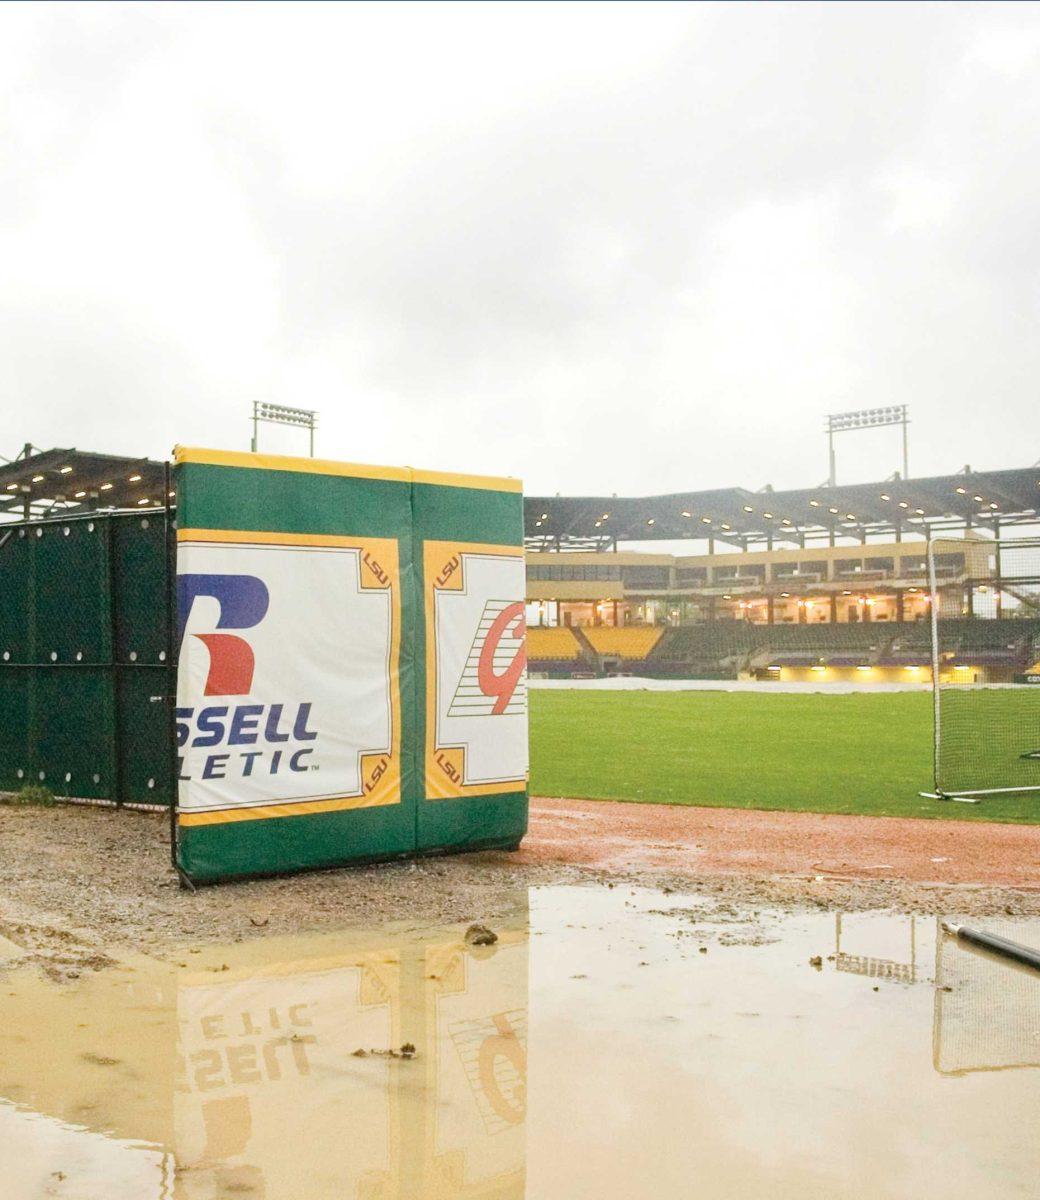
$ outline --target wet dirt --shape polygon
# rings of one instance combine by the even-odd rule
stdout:
[[[1040,1103],[1040,981],[944,939],[934,916],[746,908],[722,896],[682,895],[615,883],[504,890],[494,944],[466,941],[467,922],[417,925],[410,920],[292,935],[258,935],[237,943],[182,943],[170,958],[123,951],[107,966],[57,984],[26,958],[0,967],[0,1158],[5,1200],[221,1200],[239,1195],[264,1200],[445,1200],[482,1195],[514,1200],[771,1197],[786,1200],[1023,1197],[1035,1195],[1034,1117]],[[1040,920],[1003,917],[988,924],[998,932],[1040,945]]]
[[[855,878],[815,870],[820,844],[798,819],[808,814],[736,813],[589,802],[590,812],[561,831],[545,800],[533,803],[530,833],[519,853],[481,853],[315,873],[183,891],[170,864],[166,817],[155,814],[69,806],[39,809],[0,808],[0,959],[27,954],[49,967],[56,978],[105,967],[116,949],[140,951],[176,960],[190,940],[231,942],[316,929],[402,920],[422,924],[494,924],[509,909],[517,892],[530,886],[581,883],[652,885],[676,900],[692,890],[723,902],[739,913],[764,909],[897,909],[902,911],[1040,916],[1040,890],[1001,883],[1008,871],[964,840],[952,860],[959,877],[931,882],[913,877]],[[670,852],[663,861],[649,845],[638,856],[639,829],[649,844],[648,826],[662,822],[725,825],[725,847],[718,849],[698,826],[694,835],[709,845],[703,854]],[[957,836],[1015,838],[1015,871],[1040,838],[1036,827],[972,826]],[[877,821],[867,827],[918,825],[916,860],[935,858],[929,838],[948,836],[946,826],[962,823]],[[800,847],[797,857],[775,828],[786,819],[795,823],[786,840]],[[738,851],[737,820],[746,824],[742,851]],[[770,841],[781,847],[775,863],[766,854]],[[859,858],[879,862],[868,844]],[[615,838],[624,840],[624,854],[615,853]],[[615,830],[611,812],[624,809]],[[843,818],[813,818],[825,825]]]

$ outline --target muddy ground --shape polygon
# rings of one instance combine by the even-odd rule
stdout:
[[[1029,887],[848,877],[814,868],[815,848],[806,844],[801,870],[764,871],[761,857],[748,851],[749,864],[720,863],[677,840],[665,845],[648,837],[641,855],[632,821],[654,821],[659,815],[646,806],[629,805],[623,856],[604,843],[599,857],[589,853],[590,823],[574,816],[576,802],[535,802],[529,836],[519,854],[486,852],[184,890],[170,864],[166,816],[93,807],[20,808],[0,806],[0,957],[31,957],[53,976],[68,976],[106,965],[110,955],[138,951],[173,959],[190,943],[235,941],[274,934],[395,921],[426,925],[478,921],[491,924],[508,915],[529,887],[557,883],[650,886],[709,896],[738,912],[765,908],[888,909],[916,913],[1040,915],[1040,892]],[[607,819],[609,812],[594,805],[589,820]],[[719,821],[719,810],[699,810],[708,820]],[[564,803],[572,819],[560,820]]]

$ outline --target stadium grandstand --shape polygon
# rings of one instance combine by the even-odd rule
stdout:
[[[1040,613],[1027,602],[992,601],[981,581],[1001,576],[996,538],[1019,527],[1040,525],[1040,466],[886,482],[788,491],[723,489],[647,497],[526,497],[528,662],[532,674],[563,677],[621,674],[667,677],[805,680],[926,680],[930,675],[926,543],[929,536],[960,539],[937,556],[937,576],[958,609],[942,613],[953,636],[943,669],[967,679],[998,682],[1040,673]],[[63,449],[41,450],[28,443],[11,460],[0,459],[0,522],[57,518],[85,511],[144,510],[165,507],[165,463],[149,459]]]
[[[1040,523],[1040,467],[922,478],[788,491],[724,489],[646,497],[527,497],[525,504],[530,671],[538,675],[628,674],[669,677],[925,682],[930,676],[930,594],[926,550],[929,537],[949,538],[936,558],[937,581],[943,586],[945,627],[956,635],[940,669],[959,679],[1001,683],[1040,670],[1040,610],[989,587],[1001,574],[997,538]],[[570,631],[572,642],[557,641],[569,654],[539,652],[549,631]]]

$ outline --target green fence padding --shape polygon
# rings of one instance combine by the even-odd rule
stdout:
[[[526,686],[524,677],[522,521],[520,487],[503,481],[257,455],[179,449],[177,455],[179,623],[177,707],[179,764],[176,856],[180,868],[197,881],[401,857],[418,851],[516,845],[526,828]],[[435,587],[423,562],[462,548],[462,574],[449,587]],[[442,743],[429,734],[430,688],[447,699]],[[492,689],[481,712],[460,707],[482,678]],[[441,652],[451,683],[438,693],[428,664]],[[452,785],[436,762],[459,765],[458,788]],[[481,668],[482,647],[490,633],[493,643]],[[461,678],[472,656],[474,680]]]
[[[170,743],[164,699],[173,692],[168,661],[164,514],[91,513],[62,520],[27,522],[0,528],[0,772],[0,788],[11,790],[40,783],[58,796],[140,803],[170,803],[173,796]]]
[[[425,733],[423,752],[424,794],[418,811],[417,846],[425,850],[518,845],[527,828],[527,708],[523,619],[524,583],[522,496],[520,492],[415,481],[413,496],[415,557],[425,616],[418,633],[425,680],[419,700]]]
[[[514,481],[297,459],[185,450],[175,462],[176,551],[163,512],[93,514],[0,527],[0,789],[42,784],[60,796],[176,806],[175,861],[190,879],[208,881],[467,848],[516,846],[527,828],[527,751],[522,496]]]

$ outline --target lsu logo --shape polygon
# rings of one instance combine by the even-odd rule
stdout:
[[[524,603],[489,599],[486,604],[448,712],[448,716],[513,715],[526,711],[526,657]]]
[[[178,577],[179,646],[183,644],[185,628],[196,597],[212,597],[219,604],[219,614],[216,630],[234,629],[240,631],[257,627],[267,614],[270,598],[267,586],[257,576],[224,574],[183,574]],[[204,690],[205,696],[245,695],[251,691],[255,662],[252,646],[237,634],[214,632],[191,635],[206,645],[210,655],[210,666]]]

